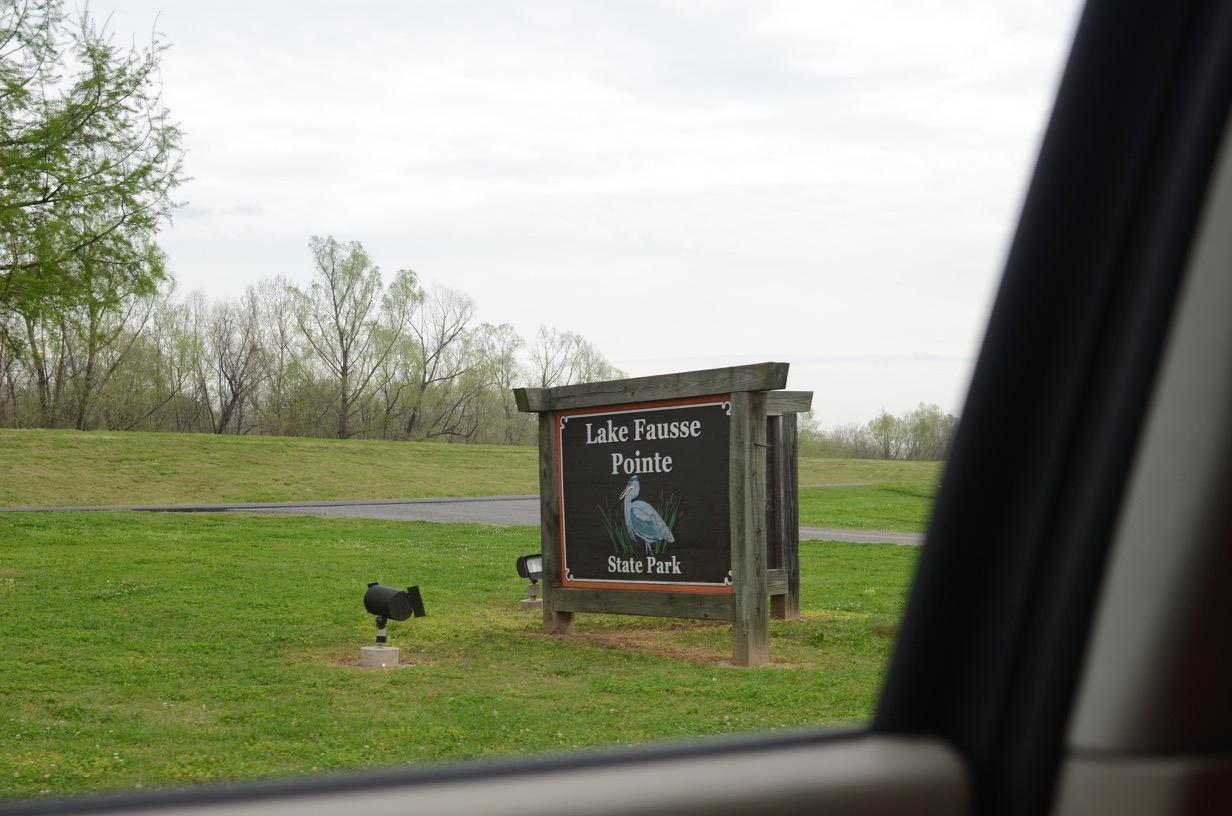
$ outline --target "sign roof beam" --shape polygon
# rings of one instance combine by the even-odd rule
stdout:
[[[578,384],[548,388],[514,388],[515,401],[520,412],[542,412],[579,408],[743,392],[780,390],[786,386],[789,364],[784,362],[766,362],[748,365],[677,373],[611,381]]]

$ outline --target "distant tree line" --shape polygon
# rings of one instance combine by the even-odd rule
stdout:
[[[936,405],[922,403],[912,411],[896,416],[884,411],[866,424],[848,424],[829,429],[821,428],[811,412],[800,417],[800,452],[802,456],[913,460],[941,460],[946,458],[958,421],[957,417],[944,411]]]
[[[503,443],[528,443],[536,432],[529,417],[516,411],[510,389],[527,384],[544,387],[624,376],[579,334],[543,327],[528,341],[508,324],[479,323],[471,297],[443,286],[425,287],[414,272],[400,269],[387,282],[359,243],[314,236],[309,243],[314,275],[310,285],[300,288],[282,279],[265,280],[235,299],[210,304],[199,293],[177,302],[167,285],[153,292],[137,289],[112,291],[107,299],[85,299],[56,310],[23,310],[19,303],[0,310],[0,424],[18,427],[148,430]]]

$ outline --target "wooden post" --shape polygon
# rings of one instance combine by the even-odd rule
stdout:
[[[786,616],[787,571],[786,566],[786,540],[784,470],[784,443],[783,434],[784,414],[771,412],[767,417],[767,474],[766,483],[767,505],[767,538],[768,550],[767,563],[770,581],[770,617],[783,620]]]
[[[768,663],[769,590],[766,569],[766,508],[765,483],[767,394],[763,392],[736,392],[731,394],[730,472],[729,483],[733,583],[735,620],[733,624],[733,663],[740,666],[759,666]]]
[[[572,612],[558,610],[556,605],[561,589],[561,577],[558,494],[556,485],[557,449],[556,418],[553,412],[547,411],[539,414],[539,468],[541,511],[541,548],[543,560],[543,613],[544,631],[548,634],[571,634],[574,628]]]
[[[783,504],[784,498],[782,472],[782,414],[768,414],[766,420],[766,456],[767,544],[768,548],[767,567],[769,571],[783,571]]]
[[[781,448],[782,478],[782,525],[783,567],[786,574],[787,590],[785,595],[775,597],[776,617],[792,620],[801,618],[800,607],[799,532],[798,441],[797,413],[786,413],[782,418]]]

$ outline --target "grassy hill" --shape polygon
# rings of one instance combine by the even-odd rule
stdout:
[[[140,504],[410,498],[445,496],[532,494],[537,492],[536,451],[531,447],[487,446],[277,437],[245,437],[166,433],[0,430],[0,506]],[[801,522],[809,525],[914,531],[922,529],[940,473],[939,463],[803,458],[800,462]]]
[[[21,430],[0,431],[0,506],[33,505],[93,505],[150,503],[247,502],[526,494],[537,492],[536,453],[532,447],[482,446],[281,437],[242,437],[195,434]]]

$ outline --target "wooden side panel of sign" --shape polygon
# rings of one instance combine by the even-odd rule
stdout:
[[[772,391],[768,398],[768,405],[767,410],[769,414],[802,413],[811,410],[813,391],[786,391]]]
[[[549,413],[539,414],[539,468],[541,511],[541,549],[543,560],[543,609],[544,631],[549,634],[569,634],[573,632],[573,612],[558,608],[561,579],[558,494],[556,488],[557,446],[553,415]]]
[[[771,600],[772,615],[777,618],[792,620],[800,618],[799,518],[798,457],[798,433],[797,414],[788,412],[782,416],[780,470],[782,505],[781,511],[783,567],[786,577],[786,592],[781,595],[774,595]]]
[[[763,392],[738,392],[731,395],[731,414],[729,487],[733,581],[734,585],[733,662],[741,666],[758,666],[768,663],[769,591],[766,564],[766,507],[765,484],[767,395]]]
[[[787,585],[787,578],[784,569],[768,569],[767,573],[768,589],[771,596],[771,614],[774,615],[774,605],[775,601],[786,593]]]

